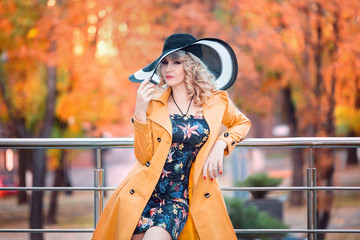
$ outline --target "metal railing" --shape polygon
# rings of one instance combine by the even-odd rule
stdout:
[[[331,137],[319,138],[310,137],[306,138],[274,138],[246,139],[237,145],[237,147],[252,148],[309,148],[309,168],[307,168],[307,177],[306,186],[300,187],[221,187],[222,191],[307,191],[307,229],[235,229],[235,233],[306,233],[309,240],[317,240],[317,233],[360,233],[360,229],[317,229],[316,223],[317,221],[316,208],[317,202],[316,195],[317,191],[355,190],[359,191],[360,187],[332,187],[316,186],[316,170],[314,166],[314,148],[360,148],[360,137],[345,138]],[[0,149],[18,149],[45,148],[68,149],[80,148],[87,149],[96,149],[96,168],[94,171],[94,187],[0,187],[0,191],[94,191],[94,228],[95,228],[103,209],[103,205],[104,191],[110,191],[115,190],[115,187],[104,187],[104,171],[101,165],[101,149],[105,148],[124,147],[133,147],[133,138],[111,138],[107,139],[101,138],[79,138],[75,139],[39,138],[25,138],[17,139],[11,138],[3,139],[0,139]],[[0,229],[0,233],[91,233],[95,229]]]

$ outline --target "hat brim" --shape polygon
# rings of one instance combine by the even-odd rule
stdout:
[[[153,62],[144,68],[138,71],[129,77],[130,81],[139,83],[143,81],[148,78],[151,78],[151,82],[157,84],[161,81],[159,77],[156,73],[156,70],[162,59],[170,54],[179,50],[183,50],[188,51],[194,54],[201,59],[208,69],[215,77],[215,83],[218,89],[225,90],[232,86],[236,80],[238,71],[238,66],[236,56],[233,50],[230,45],[223,41],[219,39],[213,38],[204,38],[195,41],[191,44],[184,46],[180,48],[173,49],[162,53],[162,55]]]

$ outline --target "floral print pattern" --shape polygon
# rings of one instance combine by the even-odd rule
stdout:
[[[170,115],[173,131],[172,144],[159,180],[142,214],[135,230],[134,234],[143,232],[153,226],[161,226],[169,232],[173,239],[177,239],[180,233],[184,227],[187,220],[189,209],[188,187],[190,170],[194,160],[198,152],[208,138],[209,134],[209,128],[203,116],[197,115],[188,115],[189,119],[186,122],[182,120],[182,116],[178,114]]]

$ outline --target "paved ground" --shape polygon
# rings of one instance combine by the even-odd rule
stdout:
[[[57,225],[45,225],[45,228],[93,228],[93,193],[89,192],[75,192],[70,196],[60,195],[59,216]],[[330,228],[340,229],[353,228],[360,229],[360,193],[356,194],[353,192],[338,192],[333,208]],[[28,228],[29,207],[27,205],[17,206],[15,196],[10,196],[0,199],[0,229],[17,228]],[[126,174],[131,167],[132,156],[131,151],[124,151],[122,148],[117,150],[107,152],[105,169],[107,173],[106,181],[108,186],[116,186]],[[93,183],[93,171],[91,155],[87,152],[82,152],[78,155],[78,159],[72,165],[71,178],[75,186],[91,186]],[[339,163],[337,167],[335,182],[337,186],[360,186],[360,167],[346,168]],[[285,200],[284,218],[285,223],[289,224],[293,229],[302,228],[306,228],[306,210],[305,206],[297,208],[290,208]],[[285,166],[290,166],[286,155],[282,157],[276,157],[276,160],[270,160],[263,166],[269,169],[274,174],[281,174],[287,177],[289,170]],[[83,240],[91,238],[91,234],[83,233],[67,234],[45,234],[45,239],[48,240],[72,239]],[[326,240],[356,240],[360,239],[360,234],[335,234],[328,236]],[[29,239],[29,234],[9,233],[0,234],[0,239],[24,240]],[[220,181],[223,186],[229,186],[228,184],[231,180],[228,173]],[[47,213],[49,198],[49,193],[46,193],[45,200],[45,208]],[[297,234],[296,237],[300,238],[305,237],[301,234]],[[228,172],[231,172],[231,166],[227,165]],[[285,179],[284,184],[289,183],[288,179]],[[119,160],[120,155],[124,160]],[[286,196],[281,196],[286,200]],[[248,168],[251,168],[250,163]]]

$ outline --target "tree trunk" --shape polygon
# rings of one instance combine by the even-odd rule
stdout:
[[[352,166],[359,164],[358,159],[357,148],[348,148],[347,151],[347,165]],[[358,86],[355,93],[355,104],[354,108],[357,110],[360,110],[360,80],[358,77],[357,79],[357,86]],[[349,135],[349,137],[356,137],[357,135],[355,131],[353,130],[352,130]]]
[[[56,187],[69,187],[71,186],[69,178],[67,172],[67,168],[65,163],[66,157],[66,150],[61,150],[61,153],[59,161],[60,161],[59,167],[55,170],[55,178],[53,186]],[[57,222],[57,211],[59,191],[53,191],[51,194],[51,198],[48,212],[47,221],[48,224],[56,224]],[[67,191],[66,194],[69,194],[68,195],[72,193],[71,191]]]
[[[49,207],[47,219],[47,223],[50,225],[57,224],[57,207],[58,191],[53,191],[51,194],[51,198]],[[56,170],[56,172],[60,171],[58,170]],[[58,175],[57,173],[55,174]],[[56,182],[54,185],[55,186]]]
[[[56,51],[56,41],[51,41],[49,51],[49,59],[47,65],[47,75],[46,79],[47,85],[47,89],[46,104],[45,113],[40,132],[39,137],[44,138],[50,137],[54,122],[56,91],[56,69],[57,71],[56,63],[53,57]],[[44,149],[34,149],[33,168],[33,186],[45,186],[46,162],[46,155]],[[32,200],[30,212],[30,225],[32,229],[36,228],[43,229],[43,191],[35,191],[32,195]],[[31,240],[43,240],[43,233],[30,233]]]
[[[358,164],[357,148],[348,148],[347,151],[347,158],[346,165],[349,166],[354,166]],[[350,137],[356,137],[355,133],[352,131],[349,136]]]
[[[332,72],[329,89],[325,87],[324,79],[321,74],[323,63],[323,54],[329,54],[333,62],[336,59],[340,40],[338,21],[339,17],[339,8],[334,1],[334,20],[332,24],[334,31],[334,47],[327,53],[324,52],[323,44],[323,26],[321,20],[324,16],[324,12],[321,4],[318,1],[316,10],[317,20],[316,26],[317,34],[317,42],[315,46],[315,57],[316,81],[315,96],[317,100],[317,104],[316,105],[320,114],[319,118],[317,120],[315,129],[317,136],[335,136],[335,128],[334,113],[336,101],[335,100],[335,88],[337,80],[336,73],[336,69],[334,65],[332,67]],[[334,149],[322,148],[314,151],[315,166],[317,170],[317,185],[324,186],[333,186],[333,179],[335,168],[335,154]],[[320,229],[325,229],[327,228],[331,218],[331,210],[334,197],[334,193],[331,191],[319,191],[317,194],[317,217],[317,227]],[[318,239],[321,240],[325,239],[325,234],[318,234]]]
[[[349,166],[353,166],[359,164],[358,159],[357,148],[348,148],[347,151],[347,165]],[[355,93],[355,109],[359,110],[360,108],[360,82],[358,77],[357,80],[357,86],[358,86]],[[352,130],[349,135],[351,137],[356,137],[357,135],[355,131],[353,130]]]
[[[347,151],[347,160],[346,162],[348,166],[353,166],[358,164],[357,148],[348,148]]]
[[[303,149],[299,148],[295,148],[293,149],[292,150],[292,165],[293,169],[292,182],[292,186],[295,187],[299,187],[304,186],[304,164],[303,153]],[[290,198],[290,205],[293,206],[301,206],[303,205],[304,193],[303,191],[291,191]]]
[[[25,187],[26,185],[26,171],[31,164],[30,162],[31,160],[31,150],[25,149],[19,149],[19,160],[18,158],[19,164],[19,169],[18,173],[19,183],[19,187]],[[17,197],[18,195],[18,205],[25,204],[28,202],[27,193],[26,191],[19,191]]]
[[[283,107],[282,111],[283,121],[289,124],[290,128],[290,137],[298,137],[299,135],[298,126],[298,122],[296,116],[296,109],[292,100],[291,87],[289,85],[282,90],[283,100]],[[303,156],[303,150],[300,148],[295,148],[291,150],[292,154],[292,166],[293,170],[292,179],[292,186],[304,186],[304,178],[303,167],[304,163]],[[303,203],[304,191],[292,191],[290,194],[290,206],[301,206]]]
[[[334,163],[335,159],[334,154],[334,149],[323,148],[317,149],[314,153],[315,164],[317,171],[317,186],[333,186],[333,178],[335,169],[335,165]],[[334,196],[332,191],[317,191],[317,229],[326,229],[330,221],[331,217],[331,210]],[[325,234],[321,233],[323,234],[318,234],[318,240],[325,240]]]
[[[33,149],[33,187],[41,187],[45,186],[46,162],[46,154],[45,149]],[[43,229],[43,191],[33,191],[31,199],[30,218],[30,225],[31,229]],[[43,233],[31,233],[31,240],[43,240]]]

